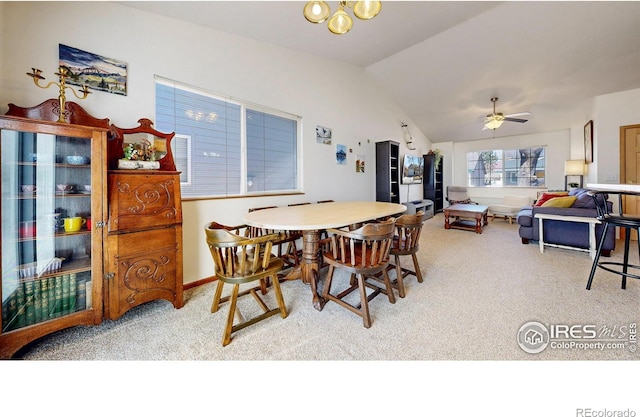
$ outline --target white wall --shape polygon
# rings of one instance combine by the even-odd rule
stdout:
[[[370,76],[361,68],[288,50],[271,45],[187,24],[108,2],[0,2],[1,43],[0,113],[6,113],[8,102],[27,107],[57,96],[57,88],[39,89],[25,73],[33,67],[41,69],[48,81],[54,80],[58,62],[58,43],[64,44],[126,62],[128,66],[128,96],[120,96],[97,91],[84,101],[69,99],[78,102],[95,117],[104,118],[121,127],[135,127],[139,118],[155,119],[154,74],[219,93],[303,116],[304,195],[188,201],[184,201],[184,282],[189,283],[208,277],[212,272],[212,262],[204,241],[203,226],[211,220],[238,225],[249,207],[328,199],[343,200],[375,200],[375,142],[390,139],[401,143],[400,154],[422,155],[430,149],[430,143],[415,127],[407,115],[375,85]],[[334,146],[315,144],[315,125],[332,127]],[[353,150],[347,166],[335,165],[335,143],[346,145]],[[417,150],[408,151],[404,142],[400,121],[409,124]],[[422,198],[421,186],[402,186],[400,197],[412,200]],[[366,159],[365,173],[356,173],[354,163],[356,154],[364,154]]]
[[[620,127],[624,126],[640,124],[640,89],[626,91],[595,97],[593,112],[594,130],[594,162],[589,165],[588,182],[597,183],[618,183],[620,179]]]

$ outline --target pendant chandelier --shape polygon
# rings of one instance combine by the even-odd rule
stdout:
[[[353,9],[353,14],[358,18],[362,20],[369,20],[378,15],[382,7],[381,1],[363,0],[365,1],[338,1],[338,10],[329,18],[331,14],[330,6],[324,1],[308,1],[304,7],[303,12],[306,19],[312,23],[321,23],[329,19],[327,25],[329,30],[335,34],[345,34],[353,27],[353,19],[344,11],[345,7]]]

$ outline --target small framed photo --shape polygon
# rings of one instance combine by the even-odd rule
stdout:
[[[593,122],[591,119],[584,127],[584,141],[585,159],[585,163],[593,163]]]

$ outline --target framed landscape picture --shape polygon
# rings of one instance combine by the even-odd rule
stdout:
[[[593,163],[593,122],[591,119],[584,127],[584,139],[585,159],[585,163]]]
[[[127,64],[120,61],[102,56],[65,45],[59,43],[59,65],[68,68],[72,75],[65,83],[80,86],[86,85],[88,88],[120,95],[127,95]]]

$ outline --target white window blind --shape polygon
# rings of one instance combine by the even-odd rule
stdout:
[[[177,169],[181,171],[182,196],[186,197],[233,196],[261,193],[296,191],[298,187],[299,117],[258,106],[238,100],[215,95],[199,89],[163,79],[156,78],[156,126],[158,130],[177,132],[172,144]]]

